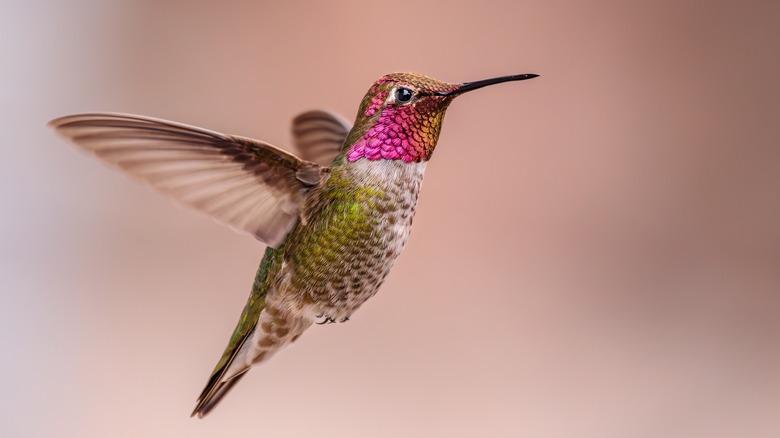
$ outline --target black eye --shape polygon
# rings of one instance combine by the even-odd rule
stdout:
[[[396,99],[398,102],[405,103],[411,101],[413,97],[413,92],[410,90],[406,88],[398,88],[396,91]]]

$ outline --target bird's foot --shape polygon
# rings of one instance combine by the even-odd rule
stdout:
[[[325,315],[326,314],[322,313],[318,315],[316,315],[317,320],[314,322],[319,325],[336,323],[336,321],[333,317]]]
[[[349,321],[349,316],[347,316],[338,321],[334,318],[323,313],[316,315],[317,320],[314,322],[319,325],[337,323],[335,322],[343,323],[347,321]]]

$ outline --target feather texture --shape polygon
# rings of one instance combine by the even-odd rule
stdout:
[[[237,231],[248,233],[272,247],[277,247],[298,221],[299,207],[308,188],[318,183],[328,169],[314,163],[302,160],[291,154],[266,143],[248,138],[222,134],[217,132],[159,119],[133,115],[106,113],[68,115],[49,122],[60,133],[90,153],[180,201],[205,213]]]
[[[293,120],[292,129],[294,143],[302,158],[309,161],[325,166],[329,166],[339,153],[352,126],[348,121],[333,113],[322,110],[312,110],[300,114]]]

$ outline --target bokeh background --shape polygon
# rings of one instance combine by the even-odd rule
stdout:
[[[475,1],[311,2],[71,1],[5,0],[0,15],[0,117],[4,137],[0,162],[0,436],[7,437],[306,437],[780,437],[780,4],[772,1]],[[465,81],[512,73],[540,73],[538,80],[492,87],[461,98],[450,107],[437,151],[429,166],[411,240],[380,293],[346,324],[315,328],[268,363],[252,371],[213,414],[200,422],[188,416],[239,315],[262,253],[263,246],[176,205],[77,151],[44,125],[55,116],[82,111],[118,111],[152,115],[289,146],[289,120],[300,111],[324,106],[353,118],[361,96],[377,76],[394,71],[419,71],[447,81]]]

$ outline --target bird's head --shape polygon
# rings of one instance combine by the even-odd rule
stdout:
[[[349,161],[356,161],[360,159],[377,160],[383,159],[416,162],[426,161],[430,158],[438,140],[445,111],[454,98],[468,91],[503,82],[530,79],[538,76],[534,74],[521,74],[463,83],[447,83],[416,73],[394,73],[379,78],[370,88],[361,102],[354,126],[345,143],[345,158]]]

